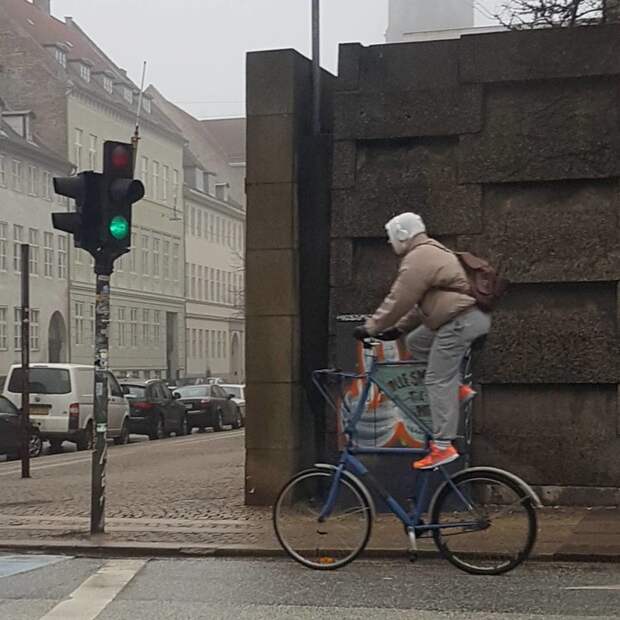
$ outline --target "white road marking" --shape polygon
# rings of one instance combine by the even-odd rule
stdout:
[[[235,431],[226,433],[219,433],[213,436],[208,435],[204,436],[200,435],[185,439],[173,440],[169,443],[162,444],[171,447],[182,445],[188,443],[202,443],[239,437],[243,435],[245,431]],[[31,472],[39,471],[53,468],[89,462],[92,458],[90,451],[82,456],[48,464],[36,465],[31,465]],[[136,449],[148,449],[147,446],[152,446],[151,442],[144,442],[128,448],[127,446],[120,446],[115,449],[113,453],[115,455],[120,453],[126,457],[133,448],[132,454]],[[10,469],[0,471],[0,477],[18,474],[21,470],[21,465]],[[108,460],[110,457],[110,452],[108,449]]]
[[[57,605],[49,612],[43,616],[40,620],[94,620],[118,595],[142,568],[146,564],[146,560],[111,560],[106,562],[98,571],[83,582],[68,598]]]

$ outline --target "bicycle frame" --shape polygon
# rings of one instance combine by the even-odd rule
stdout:
[[[323,521],[329,517],[335,505],[340,481],[344,471],[349,471],[359,478],[364,480],[381,498],[389,509],[404,525],[407,529],[419,532],[453,528],[475,527],[479,524],[475,521],[444,524],[423,524],[421,518],[428,491],[428,475],[434,470],[421,470],[419,479],[416,483],[416,488],[420,484],[421,488],[415,492],[415,511],[411,514],[371,475],[369,471],[355,455],[406,455],[417,457],[428,454],[432,437],[432,431],[406,404],[395,391],[375,377],[379,367],[395,366],[412,367],[412,362],[378,362],[374,352],[369,372],[365,375],[337,372],[341,377],[353,379],[364,379],[364,384],[360,398],[354,411],[344,430],[347,440],[347,444],[340,454],[339,462],[335,469],[327,500],[319,516],[319,521]],[[370,392],[374,385],[393,401],[403,413],[411,418],[425,433],[425,448],[375,448],[357,447],[353,445],[353,435],[357,424],[363,416]],[[452,481],[450,476],[442,466],[436,468],[469,510],[474,510],[471,504]],[[334,401],[317,378],[322,374],[336,374],[332,371],[314,371],[312,380],[326,399],[334,406]]]

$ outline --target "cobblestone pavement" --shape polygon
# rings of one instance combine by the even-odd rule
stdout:
[[[21,480],[19,462],[0,463],[0,543],[23,545],[111,544],[135,548],[204,549],[243,549],[262,553],[280,549],[271,524],[271,509],[244,506],[244,431],[226,431],[161,440],[156,442],[142,441],[125,446],[110,446],[108,454],[106,518],[106,539],[97,542],[89,536],[91,455],[82,451],[42,457],[32,461],[32,479]],[[546,508],[539,512],[539,531],[535,554],[550,557],[556,554],[572,557],[620,559],[620,509]],[[402,524],[391,516],[378,515],[368,549],[403,552],[407,545]],[[435,549],[431,540],[419,540],[421,550]]]
[[[106,506],[107,530],[116,537],[129,541],[161,539],[166,541],[238,543],[250,544],[256,540],[258,529],[270,529],[270,510],[246,507],[243,502],[244,466],[244,431],[227,431],[220,433],[194,434],[190,437],[175,438],[108,448],[108,459]],[[89,527],[91,454],[74,452],[40,458],[32,461],[32,480],[20,480],[20,463],[0,463],[0,538],[24,538],[86,536]]]

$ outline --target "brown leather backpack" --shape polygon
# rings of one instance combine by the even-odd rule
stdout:
[[[478,306],[481,310],[488,312],[494,309],[497,303],[507,289],[509,282],[506,278],[500,276],[496,270],[486,261],[468,252],[455,252],[432,239],[421,245],[432,245],[456,256],[464,270],[470,285],[470,295],[475,299]],[[456,292],[463,292],[459,289],[447,289]]]
[[[509,281],[505,278],[501,277],[493,267],[486,261],[468,252],[453,252],[457,257],[465,272],[470,284],[471,293],[480,309],[484,311],[489,311],[493,310],[497,303],[508,287]]]

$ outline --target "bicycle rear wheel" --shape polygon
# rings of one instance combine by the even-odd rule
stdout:
[[[281,545],[292,558],[310,568],[324,570],[340,568],[357,557],[365,547],[370,536],[372,524],[372,510],[364,492],[354,480],[344,477],[340,479],[333,509],[326,519],[318,520],[326,503],[334,478],[334,472],[317,469],[302,472],[289,481],[281,491],[274,506],[273,518],[276,535]]]
[[[488,471],[466,471],[452,478],[453,485],[445,482],[434,503],[431,514],[431,523],[445,527],[433,530],[433,536],[436,544],[443,556],[460,569],[473,574],[501,574],[513,569],[527,558],[535,542],[537,530],[537,519],[532,499],[525,490],[512,479],[498,472]]]

